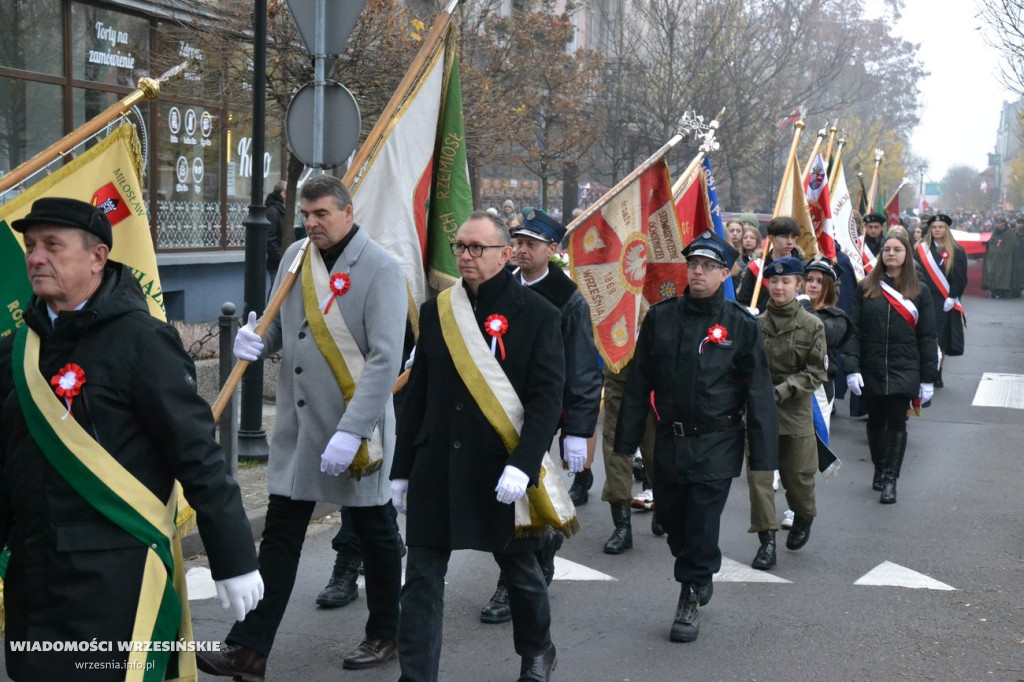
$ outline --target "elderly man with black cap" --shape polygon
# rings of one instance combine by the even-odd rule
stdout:
[[[150,316],[140,284],[126,266],[107,259],[113,243],[111,224],[102,208],[69,198],[46,198],[35,201],[29,214],[11,226],[24,235],[27,272],[34,292],[20,328],[0,344],[0,545],[11,549],[5,580],[7,674],[14,680],[121,680],[128,669],[158,671],[158,679],[196,676],[192,652],[171,653],[168,645],[192,638],[183,588],[180,548],[174,538],[178,479],[195,511],[221,601],[241,621],[263,595],[250,528],[235,483],[227,474],[223,453],[213,438],[214,426],[209,406],[197,393],[193,365],[173,327]],[[46,650],[45,643],[92,642],[98,650]],[[135,640],[145,652],[120,651],[114,643]],[[35,645],[15,652],[13,642]]]
[[[593,335],[589,307],[572,280],[551,259],[557,252],[559,243],[566,232],[564,226],[540,209],[530,209],[525,216],[525,222],[511,231],[515,259],[519,266],[519,279],[523,285],[543,296],[560,311],[560,323],[565,354],[565,378],[560,424],[560,445],[562,464],[575,476],[569,495],[575,504],[585,501],[593,481],[587,442],[594,434],[601,405],[602,376]],[[501,575],[496,590],[489,603],[481,610],[481,621],[487,623],[502,623],[511,620],[507,588]],[[554,573],[554,557],[564,538],[556,531],[548,531],[537,554],[546,581],[550,586]]]
[[[657,518],[667,532],[669,548],[675,558],[674,577],[682,586],[670,637],[673,641],[692,642],[699,636],[699,607],[707,604],[713,594],[712,577],[721,567],[719,540],[720,519],[732,482],[742,471],[745,438],[749,443],[751,469],[769,473],[776,468],[778,432],[773,386],[767,363],[760,325],[744,307],[726,299],[721,288],[737,252],[708,229],[686,247],[688,287],[682,296],[653,305],[642,323],[615,433],[615,453],[633,453],[642,439],[652,398],[657,420],[653,483]]]

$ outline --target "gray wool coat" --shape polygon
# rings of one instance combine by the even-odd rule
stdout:
[[[389,477],[394,449],[394,414],[391,391],[400,369],[408,305],[404,276],[397,262],[380,246],[371,240],[365,229],[359,229],[337,260],[330,273],[349,273],[351,284],[349,291],[336,299],[344,319],[367,363],[350,405],[346,405],[340,389],[308,326],[302,299],[301,272],[264,339],[266,355],[283,349],[277,392],[277,410],[268,463],[268,492],[296,500],[317,501],[355,507],[381,505],[390,499]],[[379,471],[356,481],[346,473],[334,478],[320,472],[320,456],[336,430],[345,430],[365,438],[370,436],[375,426],[381,427],[385,463]],[[274,286],[276,290],[301,245],[295,242],[283,254]]]

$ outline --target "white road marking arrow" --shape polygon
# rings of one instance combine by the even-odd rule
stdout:
[[[982,376],[972,403],[973,406],[990,406],[1017,409],[1024,409],[1024,375],[1015,374],[993,373],[986,372]]]
[[[554,580],[579,581],[616,581],[617,579],[611,576],[585,566],[560,557],[556,556],[554,562]]]
[[[713,576],[714,582],[746,582],[777,583],[792,583],[767,571],[757,570],[723,556],[721,570]]]
[[[884,561],[855,582],[854,585],[894,586],[918,589],[927,589],[949,591],[953,591],[957,589],[921,573],[888,561]]]

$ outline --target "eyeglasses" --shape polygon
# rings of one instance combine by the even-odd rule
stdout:
[[[450,244],[450,249],[453,255],[460,257],[468,250],[471,257],[478,258],[482,256],[485,249],[498,248],[498,249],[505,248],[507,245],[486,245],[472,244],[468,245],[456,242]]]
[[[689,269],[695,270],[699,269],[704,272],[715,271],[720,270],[725,268],[725,266],[711,261],[702,260],[700,261],[691,261],[688,265]]]

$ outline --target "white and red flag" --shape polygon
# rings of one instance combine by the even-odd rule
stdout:
[[[641,174],[571,233],[568,248],[572,277],[590,307],[596,345],[606,364],[613,371],[619,371],[633,356],[641,311],[658,301],[680,294],[685,286],[685,263],[681,255],[684,243],[675,211],[667,164],[663,158]]]
[[[812,163],[805,182],[805,192],[807,204],[820,253],[834,262],[836,258],[835,232],[833,225],[831,203],[829,198],[828,177],[827,167],[822,156],[819,152]]]
[[[853,266],[857,282],[861,281],[865,274],[861,250],[858,226],[853,216],[854,212],[853,202],[846,181],[844,169],[840,163],[833,192],[830,198],[836,249],[841,250],[848,256]]]

